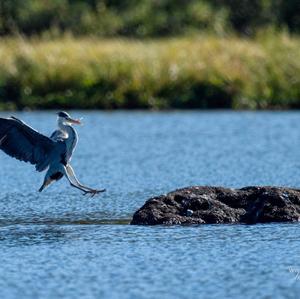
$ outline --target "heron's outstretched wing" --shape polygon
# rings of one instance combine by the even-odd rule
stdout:
[[[53,140],[41,134],[17,118],[12,117],[7,119],[0,118],[0,149],[4,151],[7,154],[19,160],[27,162],[36,165],[36,170],[41,171],[45,170],[48,166],[50,162],[50,155],[56,144]]]

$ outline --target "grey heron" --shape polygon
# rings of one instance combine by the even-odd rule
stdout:
[[[106,190],[98,190],[85,186],[79,182],[71,165],[70,161],[78,140],[78,135],[72,125],[77,125],[81,124],[80,120],[71,118],[69,114],[63,111],[58,113],[58,129],[51,134],[50,138],[38,132],[21,120],[15,117],[5,118],[0,118],[0,149],[10,156],[22,161],[34,164],[37,171],[40,172],[47,170],[43,183],[39,190],[39,193],[53,182],[60,180],[64,175],[68,180],[70,185],[84,192],[84,194],[90,194],[93,196]]]

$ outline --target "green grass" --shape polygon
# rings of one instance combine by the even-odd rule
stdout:
[[[0,109],[22,108],[43,109],[61,108],[104,109],[145,109],[192,108],[276,109],[300,108],[300,39],[283,34],[276,35],[265,35],[254,40],[239,39],[235,37],[221,38],[210,36],[139,41],[135,40],[113,39],[106,40],[88,38],[78,39],[67,37],[58,40],[20,39],[14,38],[0,39]]]

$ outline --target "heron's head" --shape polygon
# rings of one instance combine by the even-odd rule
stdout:
[[[71,116],[66,112],[62,111],[57,113],[59,122],[60,122],[70,125],[75,124],[79,124],[77,125],[81,124],[81,121],[79,119],[75,119],[71,118]]]

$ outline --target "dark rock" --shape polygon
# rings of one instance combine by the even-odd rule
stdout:
[[[149,199],[134,215],[131,224],[137,225],[178,224],[203,224],[226,223],[244,223],[249,224],[273,222],[296,222],[300,221],[300,189],[296,189],[281,187],[247,187],[240,189],[231,189],[219,187],[205,187],[197,186],[177,190],[170,193]]]

